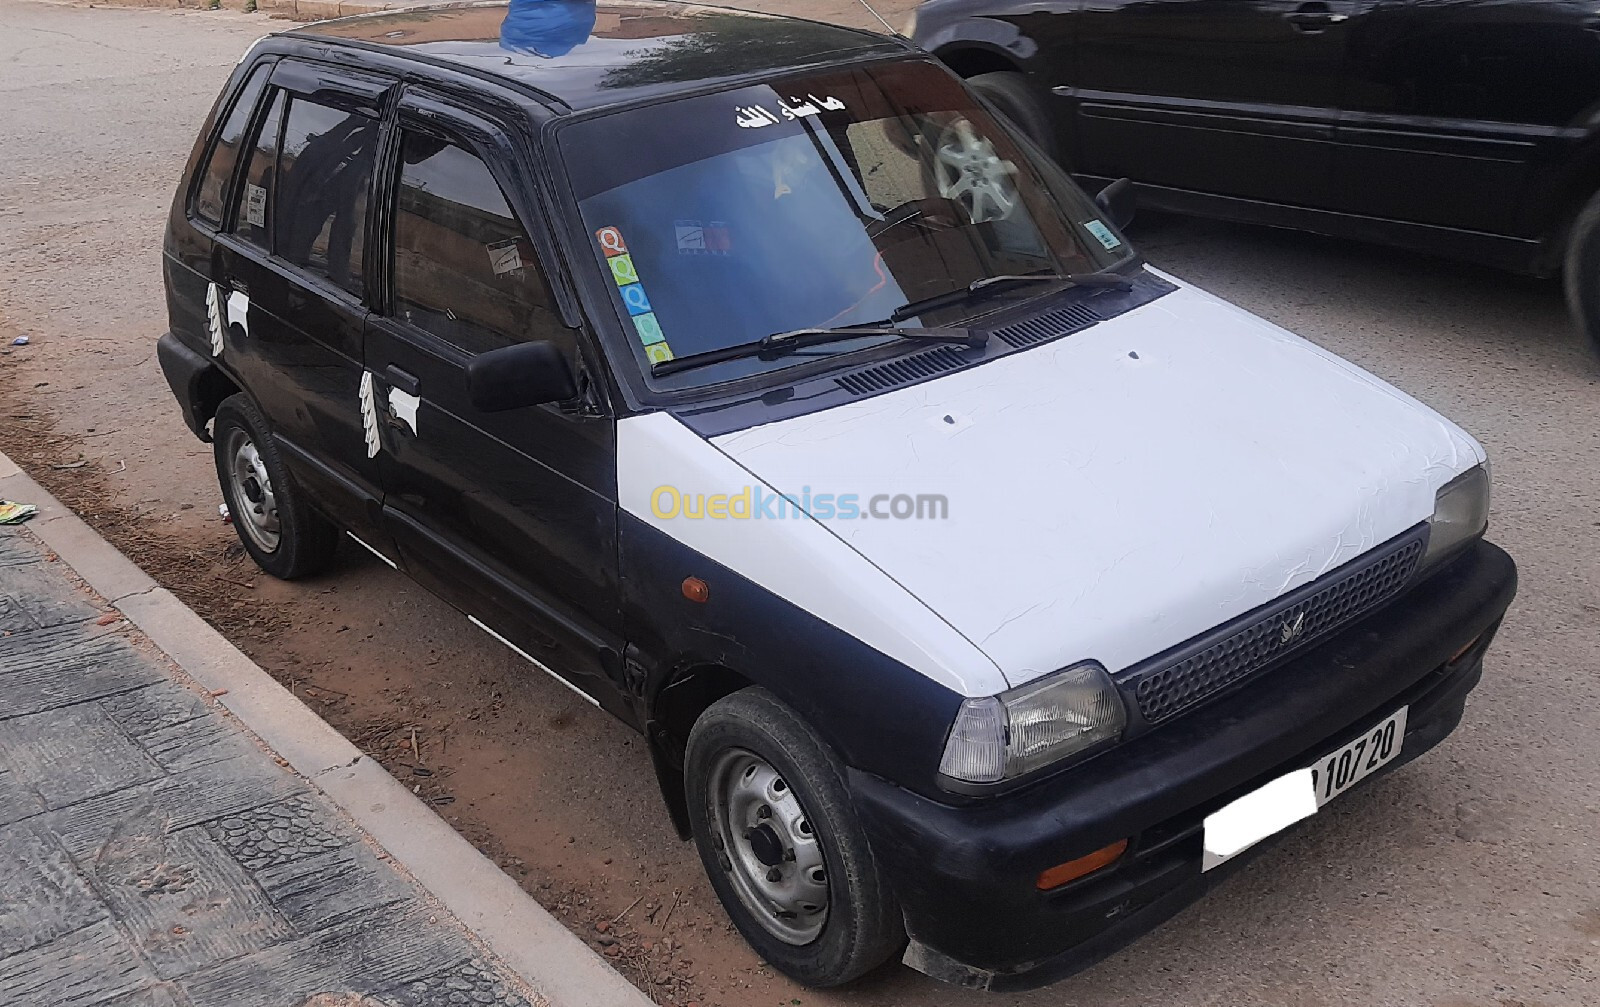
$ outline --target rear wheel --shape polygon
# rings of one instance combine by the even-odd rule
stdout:
[[[234,526],[244,547],[263,570],[285,580],[313,574],[325,568],[334,556],[338,532],[330,522],[309,508],[281,461],[264,418],[246,396],[237,393],[219,404],[213,424],[214,458],[223,494]]]
[[[1575,326],[1591,351],[1600,356],[1600,194],[1596,194],[1579,214],[1572,227],[1564,263],[1564,284],[1569,309]]]
[[[717,701],[700,716],[691,732],[685,759],[688,804],[695,841],[709,878],[731,920],[754,950],[775,967],[798,981],[814,987],[839,986],[881,965],[906,942],[900,910],[880,871],[850,801],[842,767],[827,745],[798,716],[764,689],[748,688]]]
[[[967,85],[988,101],[1049,156],[1059,159],[1054,133],[1048,113],[1020,73],[1006,71],[980,74],[967,79]]]

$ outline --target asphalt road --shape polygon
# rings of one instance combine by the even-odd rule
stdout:
[[[1600,1002],[1600,365],[1579,350],[1554,286],[1317,236],[1164,218],[1134,228],[1151,261],[1350,358],[1457,420],[1486,443],[1495,464],[1492,536],[1519,560],[1523,586],[1459,732],[1432,755],[1344,799],[1170,924],[1092,971],[1039,993],[983,1000],[999,1004],[1429,1005],[1433,1007],[1555,1007]],[[153,344],[164,323],[159,257],[161,224],[179,168],[218,86],[246,44],[278,24],[237,14],[79,8],[0,0],[0,331],[30,335],[33,345],[0,355],[14,397],[2,425],[34,403],[106,477],[107,507],[161,525],[164,534],[215,543],[215,484],[208,452],[182,429],[154,360]],[[617,729],[580,710],[562,731],[530,732],[503,743],[538,768],[529,787],[561,798],[560,827],[588,840],[587,821],[620,853],[596,874],[646,860],[657,891],[688,883],[694,858],[671,844],[640,754]],[[364,646],[394,664],[422,652],[495,668],[502,659],[439,603],[365,565],[328,587],[391,616],[363,640],[311,618],[290,618],[273,645],[302,657]],[[804,1003],[978,1003],[980,999],[898,970],[830,996],[792,991]],[[764,977],[742,995],[719,978],[706,1003],[789,1002],[790,990]],[[305,587],[262,585],[256,593],[289,613],[310,611]],[[533,684],[516,701],[566,707],[558,687]],[[580,883],[548,864],[555,891]],[[621,879],[605,898],[631,899]]]

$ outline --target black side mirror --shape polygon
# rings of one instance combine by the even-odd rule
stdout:
[[[468,363],[466,372],[468,395],[473,407],[482,412],[497,412],[572,399],[578,394],[571,370],[565,358],[552,342],[538,340],[505,347],[478,355]]]
[[[1137,196],[1130,179],[1122,178],[1111,182],[1101,189],[1095,197],[1095,201],[1118,229],[1125,229],[1135,218]]]

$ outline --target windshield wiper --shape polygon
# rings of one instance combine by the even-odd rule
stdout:
[[[740,358],[758,356],[769,359],[788,354],[802,348],[869,336],[888,336],[932,342],[961,344],[976,348],[986,345],[989,336],[963,328],[898,328],[885,324],[826,328],[803,328],[770,334],[760,339],[659,362],[652,366],[651,374],[660,376]]]
[[[893,323],[914,317],[922,313],[971,301],[987,290],[1026,283],[1063,283],[1069,286],[1132,288],[1132,279],[1117,272],[1103,270],[1083,273],[1068,273],[1040,272],[1024,274],[1005,274],[981,278],[964,287],[910,302],[895,310],[886,321]]]

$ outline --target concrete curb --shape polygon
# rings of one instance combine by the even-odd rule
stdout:
[[[36,504],[41,512],[27,525],[57,556],[111,603],[173,661],[291,767],[318,787],[423,887],[481,939],[500,961],[556,1007],[649,1007],[652,1003],[404,786],[369,759],[174,596],[159,585],[0,453],[0,498]]]

